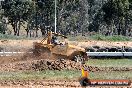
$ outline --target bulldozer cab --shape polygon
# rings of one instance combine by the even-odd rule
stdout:
[[[64,41],[63,42],[59,39],[64,38],[62,40],[66,40],[67,38],[67,37],[61,34],[55,33],[50,31],[49,33],[48,31],[48,33],[45,37],[41,42],[42,43],[46,40],[47,40],[47,44],[55,44],[56,45],[63,44]]]
[[[53,52],[51,53],[58,54],[66,54],[68,46],[68,44],[67,37],[61,34],[55,33],[50,31],[49,33],[48,31],[48,34],[46,36],[41,42],[42,43],[45,41],[47,41],[47,43],[43,45],[45,45],[50,48],[50,50]],[[52,47],[50,47],[50,46],[51,46]]]
[[[66,54],[68,47],[67,37],[63,35],[54,33],[52,33],[51,45],[52,43],[53,45],[52,51],[54,51],[51,53],[62,54],[60,55]]]

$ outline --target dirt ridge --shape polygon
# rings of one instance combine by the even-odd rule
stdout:
[[[58,71],[63,70],[80,70],[81,68],[81,64],[73,61],[61,59],[59,60],[46,60],[42,59],[40,60],[24,61],[11,63],[5,64],[0,65],[0,71],[26,71],[30,70],[35,71],[50,70],[60,70]],[[93,66],[83,65],[84,68],[91,72],[103,71],[107,72],[105,71],[132,71],[132,67],[99,67]]]

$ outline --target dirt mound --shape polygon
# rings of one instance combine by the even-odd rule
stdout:
[[[50,70],[79,70],[81,69],[81,65],[80,64],[73,61],[61,59],[59,60],[42,60],[44,59],[40,60],[26,61],[21,62],[23,61],[19,62],[16,62],[8,64],[4,64],[0,65],[0,70],[3,71],[25,71],[30,70],[35,71]],[[100,67],[88,66],[84,65],[84,68],[91,72],[104,71],[132,71],[132,68],[128,67]]]
[[[63,60],[49,61],[42,60],[38,61],[36,63],[32,63],[32,68],[31,66],[32,70],[40,70],[38,71],[44,70],[48,70],[46,69],[51,70],[66,70],[64,69],[69,70],[80,70],[81,69],[81,65],[80,64],[73,61],[67,60]],[[93,72],[98,71],[132,71],[132,68],[128,67],[97,67],[84,65],[83,67],[89,71]]]
[[[35,70],[46,70],[44,69],[53,70],[66,70],[64,69],[70,70],[79,69],[80,68],[80,64],[73,61],[61,59],[59,60],[52,61],[48,61],[42,60],[36,62],[38,63],[32,63],[32,69]]]
[[[12,71],[16,70],[14,71],[19,70],[35,70],[33,71],[40,70],[38,71],[45,70],[59,70],[70,69],[68,70],[76,69],[80,68],[80,64],[77,63],[73,61],[60,59],[61,60],[45,60],[41,59],[43,60],[36,60],[30,61],[16,62],[8,64],[4,64],[0,65],[0,70],[9,71],[10,71],[14,70]]]

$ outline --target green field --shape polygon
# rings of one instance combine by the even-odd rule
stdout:
[[[132,67],[132,59],[91,59],[87,61],[86,64],[92,66],[105,67]]]
[[[111,36],[107,36],[99,34],[95,34],[95,35],[88,36],[90,35],[86,36],[82,36],[80,35],[73,37],[75,36],[68,36],[69,40],[72,41],[79,41],[92,40],[106,41],[132,41],[132,38],[124,36],[119,36],[121,35],[117,36],[119,35]]]
[[[0,72],[0,80],[3,80],[1,81],[6,80],[41,80],[45,79],[50,80],[78,80],[81,76],[81,71],[70,71],[66,70],[60,71],[52,71],[46,70],[48,71],[42,71],[36,72],[32,71],[20,72]],[[132,81],[132,76],[131,72],[132,74],[131,70],[130,72],[90,72],[89,74],[89,78],[92,79],[131,79]]]
[[[0,72],[0,80],[32,80],[39,79],[37,80],[47,79],[51,79],[55,80],[62,79],[69,79],[73,80],[74,79],[78,79],[81,75],[80,71],[71,71],[67,70],[59,71],[45,70],[47,71],[28,71],[22,72],[24,71],[18,72]]]

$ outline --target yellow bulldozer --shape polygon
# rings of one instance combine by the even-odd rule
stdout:
[[[85,49],[74,45],[70,45],[68,44],[68,40],[66,36],[61,34],[52,32],[50,32],[52,31],[48,32],[46,36],[45,36],[41,42],[34,42],[34,46],[33,53],[34,55],[45,59],[67,59],[72,60],[78,62],[86,60],[86,54]],[[59,41],[58,38],[59,37],[63,40],[65,41]]]

